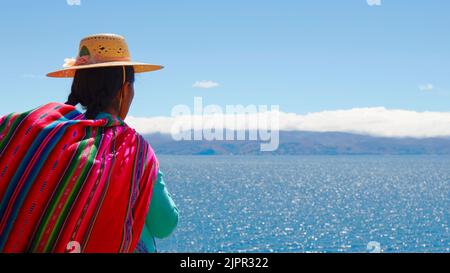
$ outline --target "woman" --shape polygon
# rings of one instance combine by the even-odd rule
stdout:
[[[178,212],[164,185],[157,159],[150,145],[134,130],[123,121],[126,117],[134,96],[134,74],[159,70],[162,66],[131,62],[127,44],[122,36],[109,34],[87,36],[81,42],[77,60],[66,60],[65,68],[47,75],[51,77],[73,77],[72,90],[66,103],[50,103],[25,113],[14,113],[0,118],[0,252],[117,252],[150,251],[154,250],[152,237],[166,237],[173,231],[178,221]],[[86,111],[82,114],[74,107],[80,103]]]

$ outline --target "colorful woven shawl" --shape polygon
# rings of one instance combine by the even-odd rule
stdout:
[[[121,120],[106,113],[100,113],[95,120],[89,120],[73,106],[59,103],[50,103],[31,111],[18,114],[11,114],[0,118],[0,252],[131,252],[135,249],[141,233],[149,206],[154,181],[157,179],[158,163],[152,148],[143,138]]]

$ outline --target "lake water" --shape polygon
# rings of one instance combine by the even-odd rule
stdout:
[[[450,206],[450,156],[159,156],[161,168],[165,174],[166,183],[180,211],[180,220],[178,228],[170,238],[156,241],[159,252],[368,252],[368,243],[373,251],[394,252],[450,252],[449,212]]]

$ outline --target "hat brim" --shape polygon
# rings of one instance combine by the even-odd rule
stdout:
[[[128,66],[134,66],[134,73],[141,73],[150,72],[158,70],[165,68],[160,65],[148,64],[144,63],[130,62],[123,61],[121,62],[109,62],[85,65],[74,66],[55,71],[47,74],[48,77],[61,78],[74,78],[76,70],[105,67]]]

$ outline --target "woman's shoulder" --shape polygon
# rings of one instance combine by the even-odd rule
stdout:
[[[54,102],[50,102],[43,105],[37,107],[27,112],[27,118],[34,121],[39,120],[43,122],[50,122],[60,120],[60,121],[68,119],[74,119],[79,118],[82,113],[80,112],[73,106],[62,103]]]
[[[138,169],[145,170],[142,174],[151,177],[150,181],[155,181],[157,178],[159,167],[159,162],[153,148],[145,137],[139,133],[133,128],[124,123],[123,128],[122,134],[117,136],[118,151],[124,151],[124,147],[127,152],[125,153],[119,152],[120,155],[134,157],[133,162],[136,162]]]
[[[59,112],[78,111],[75,106],[70,105],[62,103],[56,102],[51,102],[44,104],[32,110],[32,111],[36,112],[47,113]]]
[[[125,138],[124,141],[128,142],[134,146],[139,146],[144,148],[147,149],[150,154],[154,155],[155,153],[152,146],[150,142],[146,136],[141,134],[135,129],[131,127],[125,122],[124,121],[123,127],[124,129],[123,134]]]
[[[0,120],[4,121],[7,120],[12,121],[17,120],[21,122],[15,122],[17,126],[28,126],[32,124],[37,127],[41,127],[61,119],[68,118],[73,118],[82,114],[72,106],[67,105],[60,103],[55,102],[51,102],[40,106],[36,107],[24,112],[14,112],[6,115]]]

